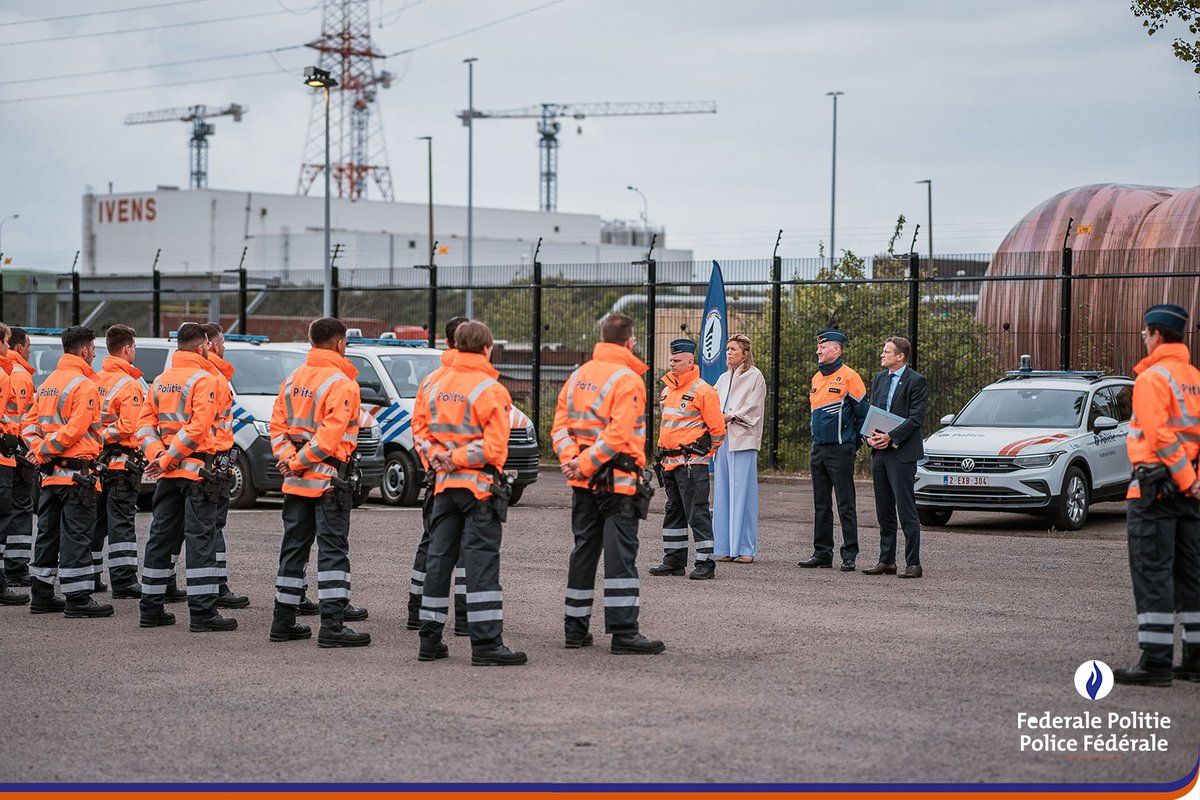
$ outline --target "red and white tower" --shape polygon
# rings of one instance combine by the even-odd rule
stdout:
[[[376,76],[374,60],[385,57],[374,49],[370,35],[369,0],[324,0],[322,33],[320,38],[306,45],[320,52],[319,66],[339,82],[330,96],[330,162],[332,193],[339,198],[366,199],[368,182],[374,181],[382,200],[394,201],[394,197],[381,120],[377,105],[377,88],[390,88],[391,74],[383,70]],[[300,173],[297,194],[306,195],[321,176],[325,166],[324,119],[325,112],[322,90],[314,90],[305,154]]]

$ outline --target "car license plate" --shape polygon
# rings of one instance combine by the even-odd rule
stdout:
[[[943,485],[956,486],[989,486],[989,480],[988,476],[974,475],[943,475]]]
[[[505,469],[504,472],[505,475],[514,479],[518,478],[518,470],[514,469]]]

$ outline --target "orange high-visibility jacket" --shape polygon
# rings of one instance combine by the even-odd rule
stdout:
[[[1133,414],[1127,439],[1127,451],[1131,465],[1164,463],[1179,489],[1186,491],[1198,480],[1194,465],[1200,450],[1200,370],[1191,365],[1188,347],[1181,343],[1160,344],[1135,367],[1136,376],[1133,393]],[[1130,481],[1126,498],[1137,498],[1141,496],[1137,478]]]
[[[330,479],[338,474],[338,468],[325,460],[348,461],[357,447],[360,407],[360,391],[356,381],[357,369],[335,350],[312,348],[308,353],[305,363],[289,376],[274,403],[270,427],[272,451],[278,460],[285,461],[293,474],[284,478],[283,493],[308,497],[319,497],[330,488]]]
[[[428,470],[429,462],[424,449],[420,443],[429,441],[429,425],[431,414],[428,398],[428,391],[454,363],[454,359],[458,351],[454,349],[448,349],[441,354],[441,365],[423,379],[420,383],[415,397],[412,417],[410,427],[414,440],[415,447],[423,468]]]
[[[177,351],[172,354],[171,365],[156,379],[145,400],[137,434],[141,449],[150,461],[157,461],[163,470],[161,477],[201,480],[202,456],[216,452],[214,428],[218,382],[208,369],[206,360],[195,351]]]
[[[102,369],[98,376],[98,383],[101,405],[102,445],[117,445],[135,449],[139,447],[137,435],[145,394],[141,371],[128,361],[109,354],[102,363]],[[115,455],[108,461],[108,470],[127,470],[128,455],[122,454]]]
[[[11,375],[13,368],[13,363],[7,355],[0,355],[0,408],[4,409],[3,417],[0,421],[0,432],[7,434],[20,435],[21,420],[12,416],[9,412],[10,405],[16,406],[12,400]],[[0,465],[11,467],[16,467],[16,459],[0,455]]]
[[[689,371],[681,376],[669,371],[662,379],[665,387],[661,396],[662,414],[658,446],[666,450],[678,449],[681,445],[695,443],[707,431],[713,440],[709,454],[703,456],[681,455],[661,457],[663,468],[670,471],[686,464],[709,464],[712,456],[724,441],[726,430],[719,397],[713,387],[701,379],[698,366],[693,365]]]
[[[628,349],[618,344],[602,342],[595,345],[592,359],[573,372],[559,393],[552,431],[552,443],[561,464],[577,458],[584,480],[568,480],[569,485],[588,489],[589,479],[606,463],[622,453],[634,457],[639,468],[645,467],[646,411],[646,392],[643,376],[649,368]],[[630,496],[636,493],[638,473],[614,470],[613,492]]]
[[[455,469],[451,472],[437,471],[435,495],[453,487],[469,489],[480,501],[490,496],[492,476],[482,470],[490,465],[499,471],[507,460],[510,431],[511,398],[508,391],[497,379],[499,374],[483,355],[458,351],[452,364],[429,389],[427,402],[430,414],[427,437],[417,446],[423,448],[427,459],[440,452],[451,452]]]
[[[9,350],[9,356],[12,366],[10,377],[11,391],[5,412],[11,417],[16,417],[16,424],[18,434],[24,419],[35,400],[35,391],[32,377],[35,371],[27,361],[14,350]]]
[[[217,377],[219,386],[216,398],[217,409],[216,426],[216,452],[224,452],[230,450],[234,445],[233,393],[231,382],[235,369],[230,363],[214,353],[210,352],[208,358],[210,371]]]
[[[95,372],[87,362],[78,355],[63,353],[56,368],[43,382],[25,419],[22,435],[33,459],[42,462],[58,457],[78,459],[95,459],[101,448],[100,404]],[[51,474],[42,478],[42,485],[72,485],[71,475],[78,470],[56,467]]]

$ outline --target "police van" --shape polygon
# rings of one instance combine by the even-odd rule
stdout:
[[[440,365],[443,351],[424,347],[424,342],[394,339],[369,339],[350,337],[346,355],[357,370],[363,404],[379,422],[385,463],[381,492],[384,502],[393,505],[413,505],[420,497],[423,474],[413,445],[411,419],[416,393],[421,380]],[[538,480],[539,451],[536,433],[529,417],[513,404],[510,417],[511,427],[508,458],[503,470],[514,479],[510,504],[518,502],[526,486]]]
[[[980,391],[957,413],[941,418],[943,428],[924,441],[925,457],[917,466],[915,497],[921,523],[927,525],[945,525],[955,510],[1015,511],[1045,515],[1057,530],[1078,530],[1086,523],[1091,503],[1124,499],[1132,471],[1125,447],[1132,410],[1133,379],[1094,372],[1034,371],[1027,356],[1022,356],[1021,367]]]
[[[269,424],[274,401],[287,375],[304,361],[309,347],[305,344],[270,344],[266,337],[230,335],[226,336],[226,358],[236,369],[232,383],[234,392],[234,434],[235,440],[231,508],[251,508],[262,493],[280,491],[284,483],[269,444]],[[374,418],[364,409],[360,421],[358,454],[363,480],[355,504],[360,506],[372,489],[381,486],[384,470],[380,430]],[[58,329],[30,329],[30,365],[35,371],[33,378],[36,388],[54,370],[62,353]],[[138,337],[134,365],[143,372],[142,382],[148,386],[167,366],[175,345],[174,339]],[[99,371],[108,353],[102,336],[98,336],[93,368]],[[154,480],[144,478],[139,506],[148,510]]]

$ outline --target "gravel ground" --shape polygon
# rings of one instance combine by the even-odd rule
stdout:
[[[812,496],[806,481],[764,483],[761,488],[760,557],[753,565],[721,564],[711,583],[647,575],[660,554],[661,500],[642,529],[642,631],[667,642],[667,653],[653,657],[613,656],[598,623],[596,648],[562,649],[562,593],[570,544],[568,493],[556,475],[544,474],[510,513],[502,555],[507,644],[529,652],[529,666],[505,669],[472,668],[466,639],[449,638],[450,659],[418,664],[416,634],[403,628],[408,574],[419,531],[419,511],[370,504],[354,513],[351,539],[355,603],[370,608],[371,648],[321,651],[314,641],[274,644],[267,641],[280,527],[278,499],[231,515],[228,533],[233,587],[253,600],[233,634],[193,634],[184,626],[141,630],[135,601],[118,601],[114,618],[73,620],[0,607],[0,673],[10,726],[0,741],[0,782],[156,781],[915,782],[1162,782],[1181,778],[1195,766],[1200,739],[1200,684],[1178,683],[1170,689],[1118,687],[1103,701],[1085,701],[1072,687],[1075,668],[1090,658],[1125,667],[1137,654],[1121,504],[1098,506],[1081,534],[1049,533],[1036,517],[960,513],[949,527],[924,531],[922,580],[796,568],[795,562],[811,553]],[[1160,712],[1171,716],[1168,751],[1090,758],[1020,751],[1017,713]],[[862,567],[875,563],[878,541],[868,484],[859,484]],[[142,544],[150,516],[139,515]]]

